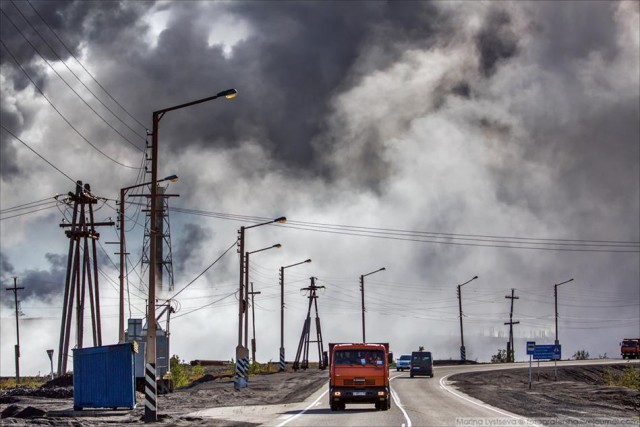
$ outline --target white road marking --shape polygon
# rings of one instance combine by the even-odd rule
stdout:
[[[299,412],[277,426],[277,427],[281,427],[285,425],[294,419],[300,416],[306,412],[308,410],[317,405],[322,398],[329,392],[328,387],[317,399],[304,409]]]
[[[391,393],[392,396],[395,403],[402,412],[407,422],[406,427],[411,427],[412,423],[407,413],[404,409],[396,392],[390,387]],[[390,382],[394,379],[402,375],[397,375],[391,378],[390,377]],[[403,422],[402,427],[405,427],[405,424]]]
[[[446,385],[445,386],[445,382],[449,376],[456,374],[452,373],[446,375],[439,380],[440,387],[446,391],[461,399],[473,404],[492,411],[496,412],[500,414],[517,420],[521,420],[527,423],[527,425],[537,425],[525,417],[518,416],[508,413],[484,403],[474,401],[463,395],[454,391],[454,390]]]

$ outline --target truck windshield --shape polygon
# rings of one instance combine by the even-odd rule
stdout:
[[[384,364],[384,352],[379,350],[357,350],[339,350],[335,352],[335,365],[380,365]]]
[[[622,346],[629,347],[635,347],[637,344],[637,342],[633,340],[626,340],[622,342]]]

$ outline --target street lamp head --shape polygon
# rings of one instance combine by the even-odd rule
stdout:
[[[378,271],[385,271],[386,269],[387,268],[383,267]]]
[[[278,244],[273,245],[272,248],[279,248],[277,249],[281,248],[282,245],[278,243]]]
[[[176,175],[170,175],[158,181],[169,181],[174,182],[178,181],[178,176]]]
[[[308,259],[303,262],[305,263],[310,263],[313,261],[310,259]]]
[[[238,93],[235,89],[232,88],[218,93],[217,96],[218,97],[224,97],[228,99],[232,99],[236,97]]]
[[[477,274],[476,276],[474,276],[472,280],[478,279],[478,278]]]
[[[275,222],[280,223],[285,223],[287,220],[287,218],[283,216],[278,218],[277,218],[273,220],[274,224]]]

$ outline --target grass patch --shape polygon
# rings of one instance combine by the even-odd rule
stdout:
[[[640,391],[640,369],[636,368],[632,366],[626,366],[623,371],[617,374],[613,373],[610,368],[606,369],[603,375],[603,379],[605,383],[609,386],[618,386],[630,388],[635,390]]]
[[[205,371],[203,366],[199,365],[192,366],[181,361],[177,355],[173,355],[170,360],[170,374],[176,388],[182,387],[204,376]]]
[[[21,377],[19,385],[17,384],[15,378],[4,378],[0,379],[0,390],[14,388],[18,386],[25,387],[39,387],[46,383],[50,378],[47,376],[41,376],[39,377]]]

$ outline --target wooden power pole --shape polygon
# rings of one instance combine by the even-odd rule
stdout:
[[[14,277],[14,286],[11,288],[6,288],[6,290],[15,292],[14,293],[15,311],[16,331],[17,344],[15,346],[15,358],[16,380],[16,385],[20,383],[19,363],[20,353],[19,327],[19,302],[17,294],[17,291],[25,288],[23,287],[17,287],[17,277]]]

